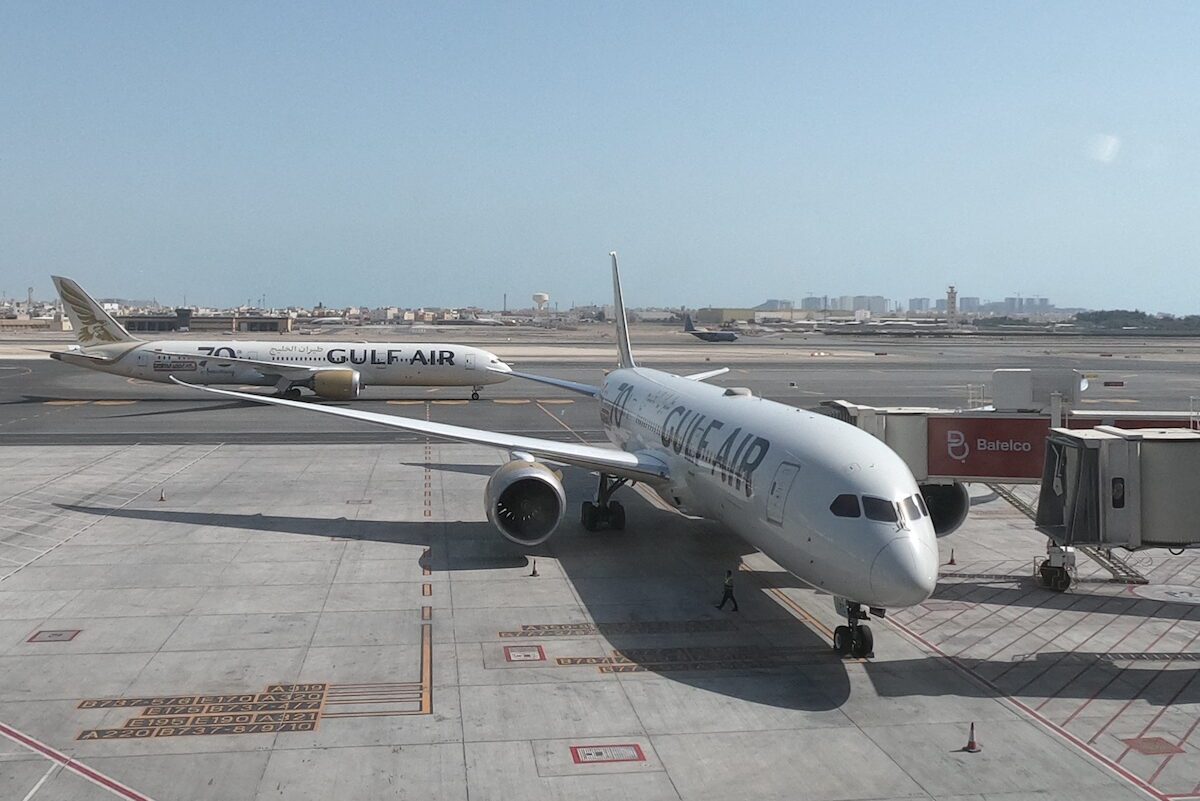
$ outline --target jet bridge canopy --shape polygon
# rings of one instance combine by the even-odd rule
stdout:
[[[1146,547],[1187,548],[1200,543],[1200,432],[1187,429],[1124,429],[1101,425],[1093,430],[1049,429],[1036,521],[1038,529],[1059,545],[1117,547],[1133,550]]]

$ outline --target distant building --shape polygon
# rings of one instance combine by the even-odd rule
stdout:
[[[284,333],[292,331],[293,319],[288,316],[243,314],[227,315],[195,315],[190,308],[178,308],[171,314],[143,314],[118,317],[118,321],[130,332],[148,332],[203,331],[243,333],[248,332]]]
[[[710,307],[697,310],[694,319],[696,323],[706,325],[718,325],[738,321],[755,321],[755,310],[746,308],[732,308]]]
[[[908,307],[910,312],[928,312],[930,309],[930,299],[926,297],[921,297],[919,298],[910,298],[908,302]]]
[[[964,313],[977,313],[980,309],[980,297],[973,297],[963,296],[958,299],[959,310]]]
[[[808,296],[801,300],[801,310],[806,311],[819,311],[828,308],[828,300],[827,296]]]

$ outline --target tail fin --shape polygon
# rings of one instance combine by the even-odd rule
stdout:
[[[684,328],[684,332],[692,333],[696,331],[691,315],[685,315]]]
[[[78,343],[84,348],[121,342],[139,341],[133,337],[73,280],[58,276],[51,276],[62,301],[64,309],[74,329]]]
[[[614,294],[614,314],[616,319],[617,333],[617,342],[619,353],[619,368],[625,368],[636,367],[631,350],[628,332],[628,326],[621,288],[617,256],[616,252],[610,252],[612,263]]]

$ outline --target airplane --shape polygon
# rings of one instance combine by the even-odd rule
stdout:
[[[834,596],[835,607],[847,622],[834,630],[833,647],[838,654],[865,657],[873,654],[873,635],[864,620],[925,601],[934,592],[938,571],[936,534],[956,529],[965,516],[970,502],[962,485],[919,487],[904,461],[880,440],[840,420],[754,396],[748,389],[711,385],[705,380],[728,372],[728,367],[682,376],[638,366],[631,351],[616,255],[611,254],[619,362],[598,386],[520,372],[512,375],[568,390],[599,400],[600,422],[614,448],[548,440],[346,408],[308,404],[205,387],[194,387],[208,393],[323,413],[455,441],[509,450],[510,460],[491,476],[483,492],[487,518],[507,540],[529,548],[547,541],[564,516],[567,502],[561,479],[545,462],[579,467],[599,474],[596,496],[581,503],[580,520],[586,530],[626,528],[625,509],[612,495],[621,487],[641,482],[680,513],[719,521],[807,584]]]
[[[706,329],[697,329],[694,324],[690,314],[685,315],[684,332],[688,333],[706,342],[732,342],[738,340],[738,333],[731,331],[717,331]]]
[[[476,401],[483,386],[509,380],[510,367],[491,352],[469,346],[437,343],[341,342],[202,340],[197,339],[146,341],[133,337],[72,279],[51,276],[76,334],[77,344],[67,351],[49,353],[56,360],[106,373],[164,383],[176,377],[187,377],[191,383],[272,386],[281,396],[298,400],[304,387],[325,400],[354,400],[365,386],[469,386]]]

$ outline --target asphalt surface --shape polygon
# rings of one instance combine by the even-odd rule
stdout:
[[[1189,341],[1155,342],[1072,340],[1068,342],[907,340],[872,341],[814,336],[742,341],[728,346],[683,341],[660,334],[636,350],[644,365],[685,374],[726,366],[732,370],[712,383],[748,387],[766,398],[803,407],[815,407],[823,401],[842,399],[870,405],[962,408],[968,404],[968,386],[987,387],[996,368],[1078,369],[1091,377],[1079,409],[1188,410],[1191,397],[1200,395],[1200,348]],[[0,350],[0,444],[210,443],[232,441],[261,444],[411,442],[415,437],[387,429],[207,397],[182,388],[107,375],[63,364],[13,345]],[[470,403],[468,388],[366,388],[360,399],[347,405],[370,411],[425,416],[432,420],[553,438],[574,438],[564,424],[588,439],[601,439],[595,403],[587,398],[515,378],[484,389],[482,401]],[[610,341],[547,343],[509,336],[507,341],[481,342],[525,371],[596,384],[612,361]]]

